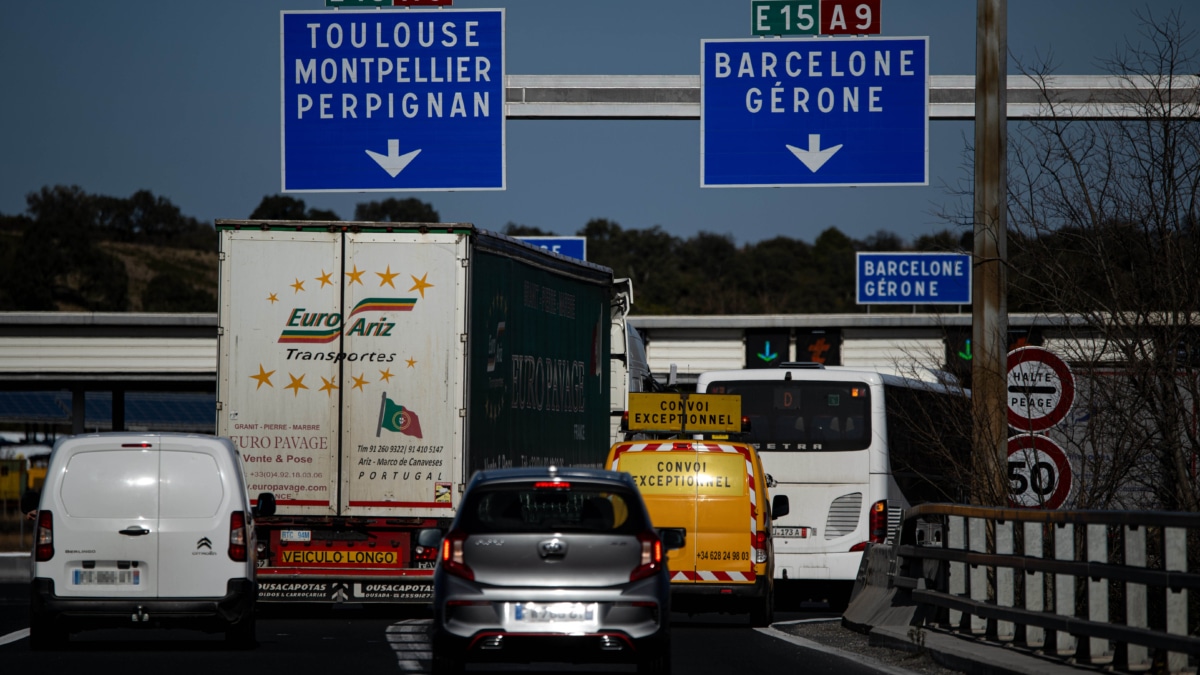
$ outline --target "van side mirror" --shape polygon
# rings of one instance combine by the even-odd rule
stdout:
[[[686,528],[658,528],[657,532],[663,544],[665,550],[675,550],[683,548],[686,542]]]
[[[439,547],[443,538],[443,534],[441,530],[436,528],[423,529],[418,532],[417,541],[418,545],[427,548],[433,548],[435,549]]]
[[[771,512],[772,520],[788,515],[790,512],[790,507],[789,500],[787,495],[775,495],[772,500],[772,505]]]
[[[40,500],[40,491],[35,489],[28,489],[22,494],[20,502],[20,508],[22,513],[27,513],[38,509]]]
[[[266,517],[273,516],[276,511],[276,501],[273,493],[267,492],[263,492],[258,495],[255,506],[253,509],[253,515],[256,517]]]

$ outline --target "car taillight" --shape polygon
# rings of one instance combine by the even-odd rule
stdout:
[[[464,562],[464,549],[466,534],[458,531],[451,531],[443,540],[441,547],[441,555],[440,560],[443,567],[447,573],[456,576],[469,580],[474,580],[474,573]]]
[[[858,543],[850,549],[851,552],[864,551],[868,543],[879,544],[886,542],[888,531],[888,510],[886,501],[878,501],[873,504],[869,511],[868,517],[869,537],[868,541]]]
[[[641,548],[639,565],[630,573],[630,582],[655,575],[663,566],[663,550],[661,541],[653,531],[648,531],[637,535]]]
[[[755,564],[762,564],[768,562],[767,539],[767,533],[764,531],[756,531],[754,539]]]
[[[36,536],[35,537],[35,559],[39,562],[44,562],[49,560],[54,556],[53,537],[53,531],[52,512],[45,510],[38,511]]]
[[[230,559],[236,562],[244,562],[247,558],[247,538],[245,518],[244,512],[238,511],[231,513],[230,522],[229,544],[228,553]]]

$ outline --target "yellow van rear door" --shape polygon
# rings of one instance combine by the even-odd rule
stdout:
[[[681,444],[682,450],[662,450],[672,446],[654,443],[632,443],[614,448],[615,457],[610,464],[613,469],[631,474],[645,501],[653,526],[657,528],[685,528],[687,532],[685,546],[679,549],[668,551],[668,567],[671,572],[672,582],[688,582],[694,577],[697,518],[697,504],[694,480],[690,484],[685,475],[670,469],[675,466],[698,461],[697,453],[686,448],[691,446]]]
[[[699,468],[697,475],[697,523],[695,553],[695,576],[698,583],[726,583],[753,582],[755,578],[752,552],[755,523],[752,498],[753,492],[748,485],[748,462],[745,456],[732,447],[708,444],[709,451],[697,453]]]

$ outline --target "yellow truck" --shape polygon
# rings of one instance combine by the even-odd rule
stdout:
[[[668,552],[674,609],[691,612],[749,612],[752,626],[770,625],[774,611],[773,552],[770,522],[788,513],[788,498],[782,495],[769,499],[768,480],[754,447],[725,439],[742,431],[739,396],[662,393],[630,394],[626,435],[642,439],[615,443],[610,450],[605,467],[632,475],[641,492],[656,528],[684,528],[687,533],[684,547]]]

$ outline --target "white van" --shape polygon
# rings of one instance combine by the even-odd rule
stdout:
[[[202,435],[161,433],[103,433],[62,438],[54,447],[39,502],[32,559],[31,644],[34,649],[49,649],[66,641],[73,630],[104,627],[186,627],[212,632],[224,631],[228,642],[240,648],[255,645],[256,547],[251,506],[236,449],[228,439]],[[257,499],[262,516],[274,511],[274,496],[266,492]]]

